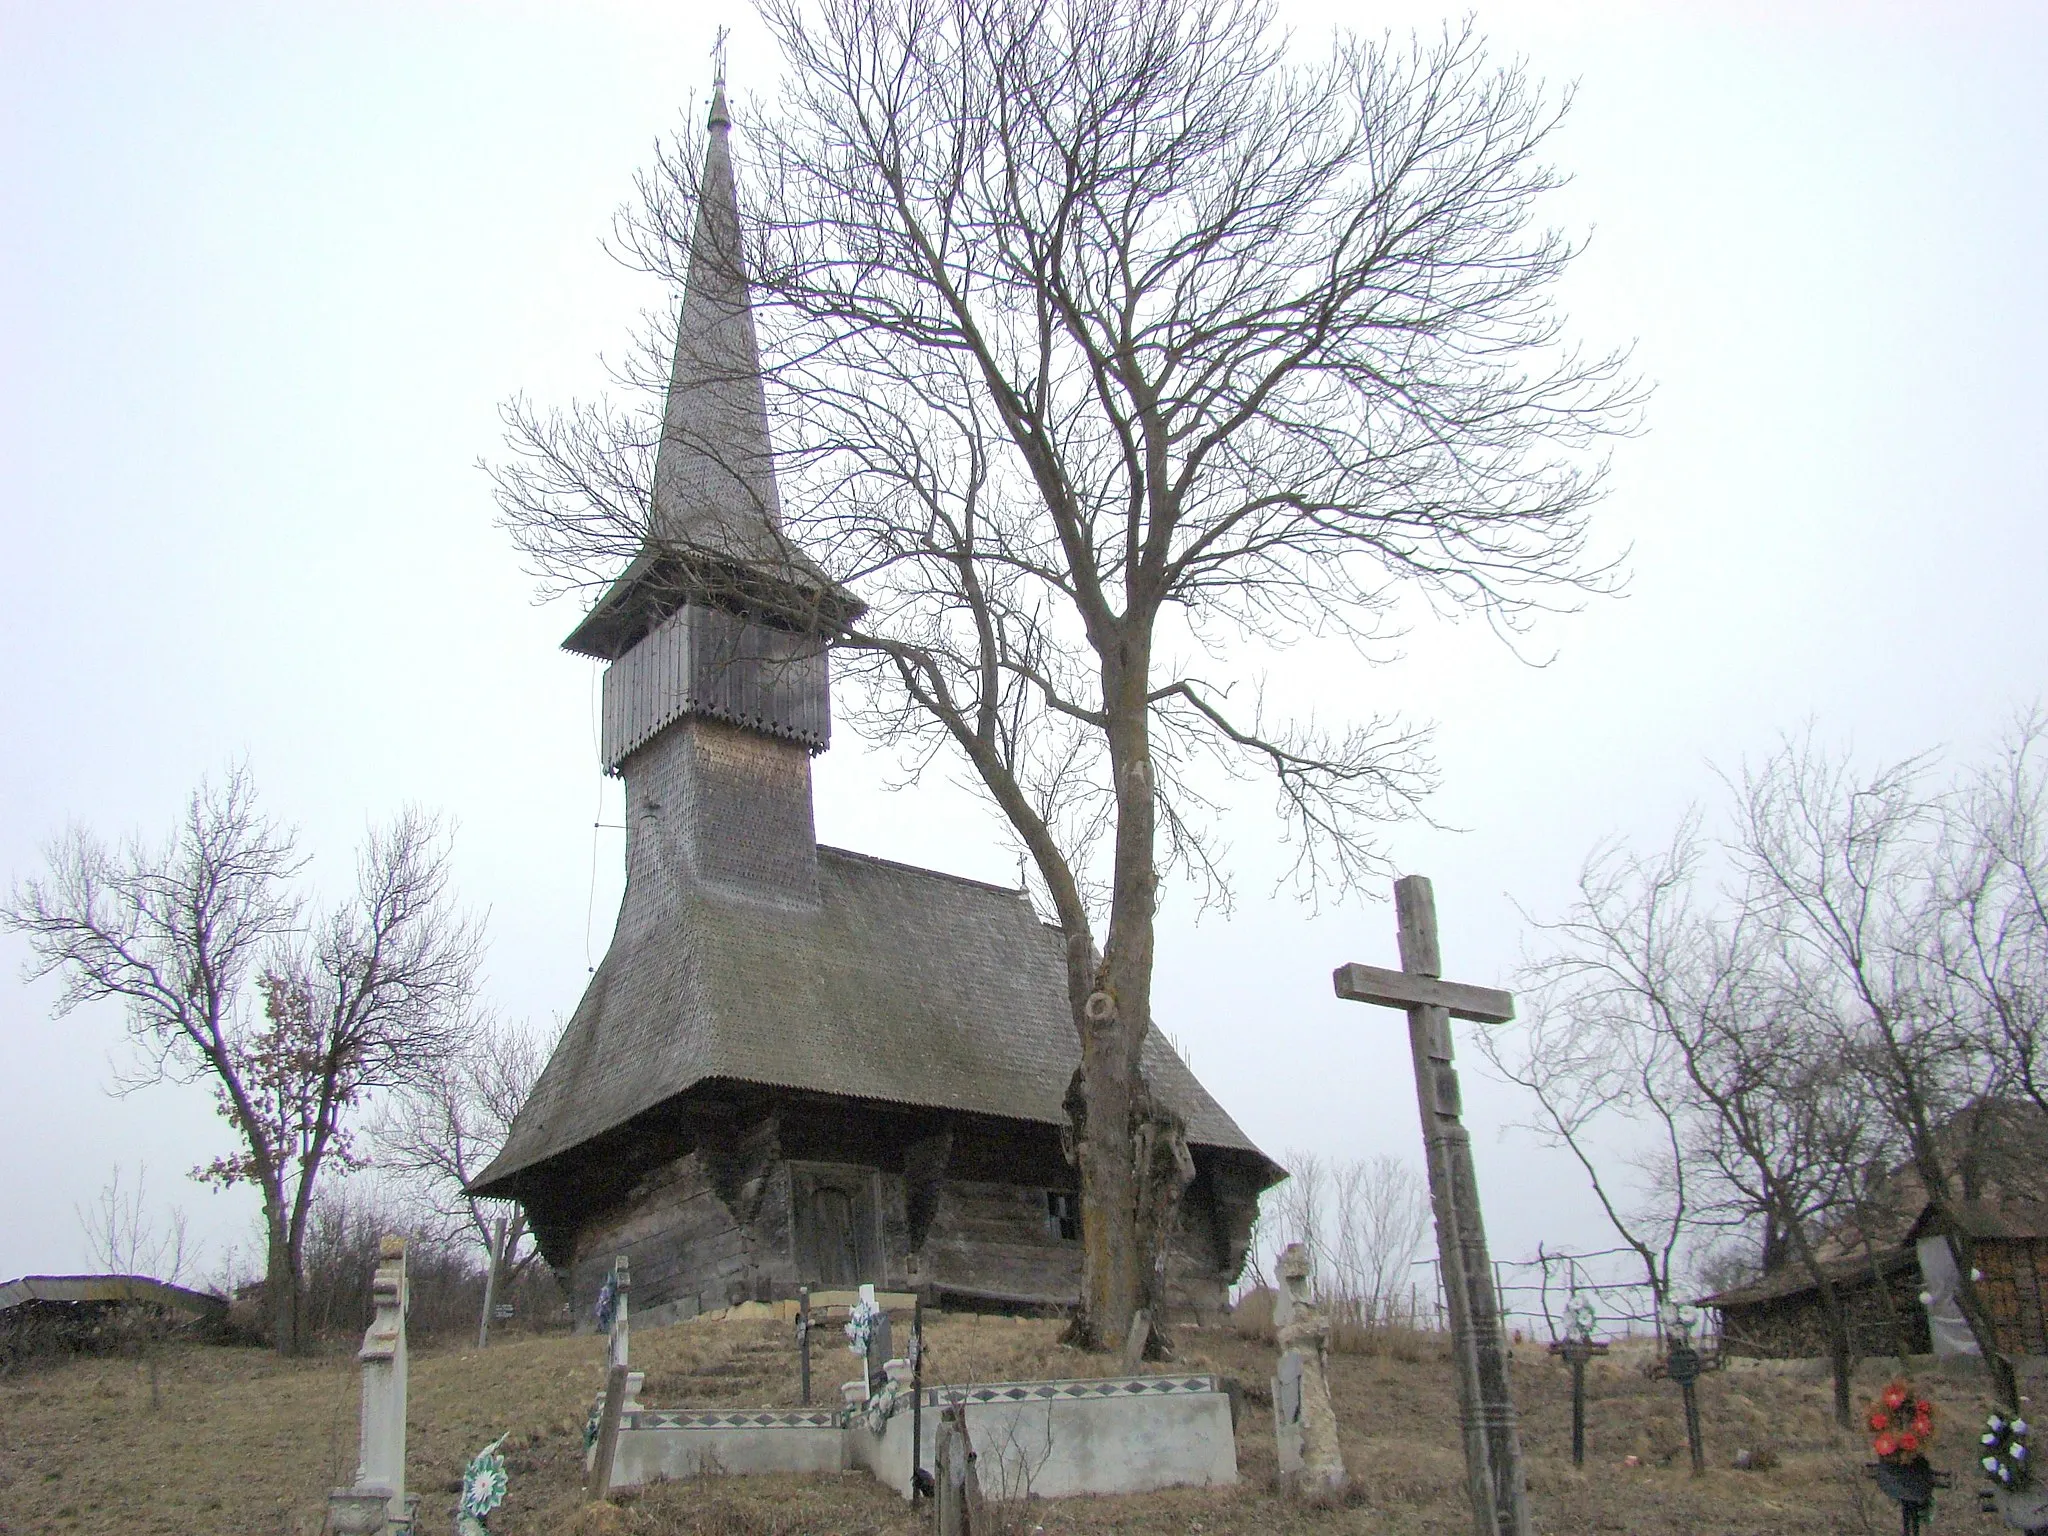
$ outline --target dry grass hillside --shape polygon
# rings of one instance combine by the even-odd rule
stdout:
[[[0,1378],[0,1533],[203,1533],[310,1536],[321,1528],[325,1491],[353,1473],[358,1388],[350,1355],[288,1363],[257,1351],[187,1346],[163,1362],[161,1408],[151,1410],[146,1369],[134,1360],[81,1359]],[[1711,1533],[1732,1536],[1896,1531],[1899,1520],[1862,1476],[1863,1445],[1831,1427],[1825,1379],[1807,1373],[1754,1369],[1711,1375],[1702,1383],[1710,1472],[1689,1477],[1678,1389],[1643,1376],[1639,1356],[1620,1349],[1589,1371],[1589,1452],[1584,1472],[1570,1466],[1568,1374],[1537,1347],[1518,1350],[1515,1381],[1539,1529],[1548,1533]],[[606,1510],[580,1508],[581,1425],[601,1378],[597,1340],[553,1335],[413,1355],[409,1465],[427,1531],[448,1530],[458,1469],[481,1444],[510,1430],[511,1499],[492,1523],[497,1536],[794,1536],[921,1531],[925,1522],[861,1473],[827,1480],[724,1479],[665,1486]],[[1390,1536],[1468,1533],[1451,1379],[1437,1340],[1401,1335],[1376,1353],[1338,1356],[1333,1378],[1354,1494],[1342,1508],[1304,1510],[1278,1495],[1265,1385],[1274,1363],[1271,1345],[1223,1329],[1180,1333],[1181,1368],[1218,1370],[1246,1384],[1238,1488],[1032,1505],[1022,1532],[1357,1533]],[[656,1406],[795,1403],[798,1377],[789,1326],[779,1322],[703,1322],[634,1334],[635,1364],[648,1372],[646,1400]],[[944,1317],[928,1329],[934,1381],[1101,1374],[1100,1363],[1059,1346],[1052,1322]],[[1965,1469],[1983,1394],[1974,1380],[1927,1380],[1945,1415],[1935,1464]],[[1941,1500],[1941,1526],[1979,1524],[1967,1474]],[[829,1394],[852,1361],[835,1349],[822,1357],[818,1381]],[[1760,1453],[1769,1470],[1733,1471],[1737,1449]]]

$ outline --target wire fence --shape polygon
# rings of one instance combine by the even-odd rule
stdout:
[[[1609,1338],[1657,1337],[1660,1327],[1654,1290],[1641,1275],[1641,1259],[1632,1249],[1616,1248],[1577,1253],[1548,1251],[1539,1245],[1536,1258],[1493,1261],[1495,1291],[1503,1327],[1540,1340],[1553,1341],[1564,1335],[1566,1302],[1574,1293],[1592,1300],[1597,1316],[1596,1333]],[[1408,1325],[1443,1332],[1449,1325],[1438,1259],[1425,1257],[1410,1265]]]

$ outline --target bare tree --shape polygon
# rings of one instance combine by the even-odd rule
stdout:
[[[1935,868],[1939,922],[1928,944],[1929,959],[1944,989],[1958,996],[1952,1010],[1974,1012],[1983,1022],[2000,1079],[2041,1116],[2048,1119],[2048,881],[2048,717],[2038,709],[2018,717],[1991,763],[1972,774],[1945,800]]]
[[[92,1262],[100,1273],[138,1276],[176,1285],[183,1277],[187,1264],[187,1218],[182,1208],[172,1208],[160,1224],[148,1200],[146,1165],[138,1168],[133,1187],[123,1190],[121,1168],[117,1165],[91,1208],[75,1208]]]
[[[1857,1345],[1831,1256],[1862,1249],[1889,1307],[1874,1251],[1926,1205],[1957,1251],[1960,1307],[2004,1397],[2014,1385],[1976,1283],[1971,1202],[1995,1184],[2026,1188],[2042,1169],[2044,1105],[2035,1092],[2048,957],[2043,948],[2040,717],[2024,716],[1993,764],[1947,787],[1931,785],[1925,757],[1865,770],[1817,745],[1809,731],[1731,779],[1725,879],[1708,889],[1699,874],[1707,855],[1695,814],[1656,857],[1605,848],[1587,864],[1577,902],[1563,920],[1541,926],[1549,950],[1531,971],[1539,990],[1538,1024],[1508,1074],[1536,1092],[1551,1136],[1574,1150],[1625,1238],[1628,1233],[1589,1135],[1600,1119],[1643,1117],[1635,1147],[1654,1145],[1660,1191],[1684,1194],[1695,1223],[1737,1223],[1756,1234],[1763,1268],[1800,1267],[1818,1292],[1834,1371],[1836,1415],[1846,1424]],[[1894,1314],[1894,1348],[1910,1347]]]
[[[29,979],[60,975],[59,1017],[84,1003],[114,999],[125,1006],[137,1057],[120,1086],[206,1079],[239,1146],[196,1174],[216,1184],[252,1183],[260,1193],[267,1237],[266,1285],[277,1349],[299,1350],[303,1243],[316,1185],[323,1168],[355,1162],[350,1116],[366,1093],[429,1073],[447,1051],[474,984],[481,930],[452,908],[446,842],[435,819],[408,810],[388,831],[373,832],[358,860],[356,896],[307,922],[289,883],[302,867],[291,833],[261,814],[247,769],[237,767],[221,785],[201,784],[168,844],[156,849],[133,840],[117,852],[77,827],[49,849],[50,876],[21,883],[0,918],[30,941]]]
[[[1335,1179],[1336,1230],[1330,1257],[1340,1291],[1351,1300],[1361,1326],[1383,1326],[1395,1321],[1398,1301],[1406,1285],[1409,1268],[1427,1232],[1430,1214],[1426,1185],[1413,1166],[1396,1156],[1381,1154],[1369,1159],[1357,1159],[1339,1167]]]
[[[148,1201],[146,1166],[138,1167],[134,1186],[124,1191],[118,1163],[93,1206],[76,1210],[93,1262],[100,1273],[144,1277],[175,1286],[183,1277],[187,1262],[187,1218],[182,1208],[173,1207],[160,1225]],[[149,1302],[131,1303],[115,1311],[115,1327],[138,1347],[145,1358],[151,1410],[161,1407],[161,1358],[163,1341],[173,1322],[168,1310]]]
[[[1689,1155],[1691,1112],[1680,1056],[1669,1037],[1641,1026],[1638,994],[1627,977],[1611,968],[1612,953],[1564,948],[1529,962],[1521,979],[1527,1021],[1519,1030],[1481,1031],[1475,1038],[1497,1075],[1529,1092],[1539,1113],[1522,1127],[1549,1145],[1564,1149],[1576,1160],[1611,1227],[1641,1265],[1658,1315],[1672,1293],[1674,1262],[1702,1225],[1695,1163]],[[1593,928],[1618,916],[1605,910],[1614,893],[1604,857],[1596,853],[1581,876],[1581,904],[1565,928],[1594,915]],[[1662,889],[1651,889],[1645,906],[1625,916],[1654,928],[1661,920]]]
[[[1532,218],[1557,178],[1540,157],[1559,113],[1519,67],[1495,68],[1469,29],[1405,47],[1340,37],[1314,62],[1291,61],[1257,0],[976,0],[760,0],[787,63],[783,114],[750,120],[749,265],[723,282],[760,303],[770,399],[784,443],[788,539],[857,590],[866,612],[779,616],[829,634],[864,693],[860,724],[903,749],[913,773],[948,752],[1002,811],[1068,944],[1068,989],[1082,1061],[1068,1097],[1084,1199],[1083,1337],[1114,1348],[1158,1281],[1158,1253],[1191,1170],[1182,1127],[1152,1096],[1141,1070],[1162,878],[1179,873],[1228,898],[1214,818],[1228,778],[1264,778],[1311,890],[1380,869],[1375,824],[1410,811],[1432,781],[1419,730],[1387,717],[1325,725],[1315,702],[1266,695],[1261,660],[1312,634],[1366,644],[1391,633],[1402,602],[1479,611],[1504,624],[1605,580],[1586,550],[1586,513],[1602,482],[1596,440],[1630,421],[1636,396],[1614,359],[1565,346],[1551,295],[1575,248]],[[668,359],[657,344],[645,410],[507,408],[514,458],[496,472],[506,524],[550,590],[586,589],[657,546],[645,494]],[[661,154],[621,232],[628,253],[671,282],[718,256],[699,239],[700,154],[686,141]]]
[[[385,1170],[421,1180],[424,1203],[442,1223],[476,1241],[484,1249],[486,1280],[478,1345],[487,1345],[492,1304],[502,1287],[522,1273],[537,1255],[526,1231],[523,1208],[514,1203],[471,1196],[467,1186],[503,1145],[513,1119],[548,1059],[549,1047],[530,1026],[510,1024],[484,1014],[471,1023],[460,1046],[432,1077],[406,1085],[388,1103],[375,1129],[376,1161]]]
[[[1334,1163],[1311,1151],[1287,1152],[1288,1178],[1269,1193],[1262,1216],[1262,1267],[1270,1269],[1280,1249],[1293,1242],[1303,1243],[1314,1257],[1316,1291],[1339,1321],[1367,1328],[1393,1322],[1413,1257],[1426,1234],[1429,1210],[1425,1185],[1415,1169],[1391,1154]]]
[[[1672,1110],[1656,1143],[1701,1226],[1734,1224],[1757,1233],[1760,1267],[1771,1272],[1790,1260],[1804,1269],[1819,1291],[1828,1334],[1838,1423],[1848,1427],[1854,1355],[1844,1300],[1821,1256],[1822,1233],[1852,1207],[1858,1171],[1877,1151],[1858,1074],[1844,1068],[1831,1033],[1814,1027],[1801,1003],[1797,972],[1741,894],[1699,890],[1703,857],[1697,815],[1690,815],[1665,850],[1648,857],[1614,846],[1599,850],[1581,873],[1578,900],[1562,919],[1540,926],[1548,952],[1533,970],[1551,989],[1549,1003],[1590,1028],[1596,1052],[1568,1058],[1600,1079],[1611,1065],[1599,1056],[1620,1031],[1671,1071],[1659,1099]]]
[[[1974,1225],[1962,1208],[1999,1117],[1985,1112],[2009,1091],[2005,1039],[1971,987],[1961,985],[1942,933],[1952,929],[1952,890],[1941,874],[1969,861],[1943,849],[1943,832],[1956,820],[1941,795],[1925,788],[1926,760],[1918,757],[1864,771],[1820,748],[1809,735],[1789,742],[1736,782],[1738,828],[1732,845],[1748,881],[1751,911],[1785,951],[1798,1006],[1862,1080],[1872,1104],[1955,1250],[1959,1273],[1957,1300],[2002,1398],[2017,1412],[2017,1382],[1976,1284]]]

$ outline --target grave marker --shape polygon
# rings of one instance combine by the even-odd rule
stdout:
[[[1573,1458],[1575,1467],[1583,1467],[1585,1440],[1585,1370],[1590,1358],[1610,1352],[1607,1344],[1593,1342],[1594,1313],[1591,1303],[1574,1294],[1567,1303],[1567,1329],[1565,1338],[1550,1343],[1550,1352],[1560,1356],[1569,1366],[1572,1374]]]
[[[1306,1245],[1296,1242],[1283,1249],[1276,1266],[1280,1283],[1275,1309],[1276,1339],[1282,1353],[1274,1387],[1277,1450],[1282,1477],[1338,1491],[1347,1482],[1327,1382],[1327,1353],[1331,1322],[1313,1300],[1309,1288],[1310,1261]]]
[[[1668,1336],[1664,1373],[1681,1387],[1693,1476],[1704,1475],[1705,1461],[1696,1385],[1702,1369],[1702,1358],[1691,1343],[1691,1332],[1698,1318],[1691,1308],[1668,1302],[1663,1312]]]
[[[380,1260],[373,1279],[372,1296],[375,1311],[358,1355],[362,1372],[359,1459],[353,1486],[329,1493],[329,1525],[335,1531],[368,1536],[411,1531],[413,1505],[405,1490],[405,1443],[408,1364],[405,1322],[409,1302],[403,1238],[388,1236],[380,1241]]]
[[[1531,1536],[1517,1422],[1508,1377],[1507,1353],[1480,1211],[1469,1133],[1463,1126],[1449,1019],[1502,1024],[1514,1018],[1513,996],[1503,991],[1443,981],[1433,891],[1428,878],[1410,875],[1394,882],[1401,971],[1358,964],[1340,966],[1333,978],[1339,998],[1406,1010],[1445,1297],[1450,1318],[1470,1495],[1478,1536]]]

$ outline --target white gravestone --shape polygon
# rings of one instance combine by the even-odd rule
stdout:
[[[330,1529],[358,1536],[380,1536],[384,1533],[409,1533],[412,1529],[412,1504],[405,1492],[405,1445],[407,1390],[406,1314],[409,1300],[403,1237],[385,1237],[380,1243],[380,1260],[373,1282],[374,1314],[358,1356],[362,1372],[359,1462],[353,1487],[330,1493]]]

